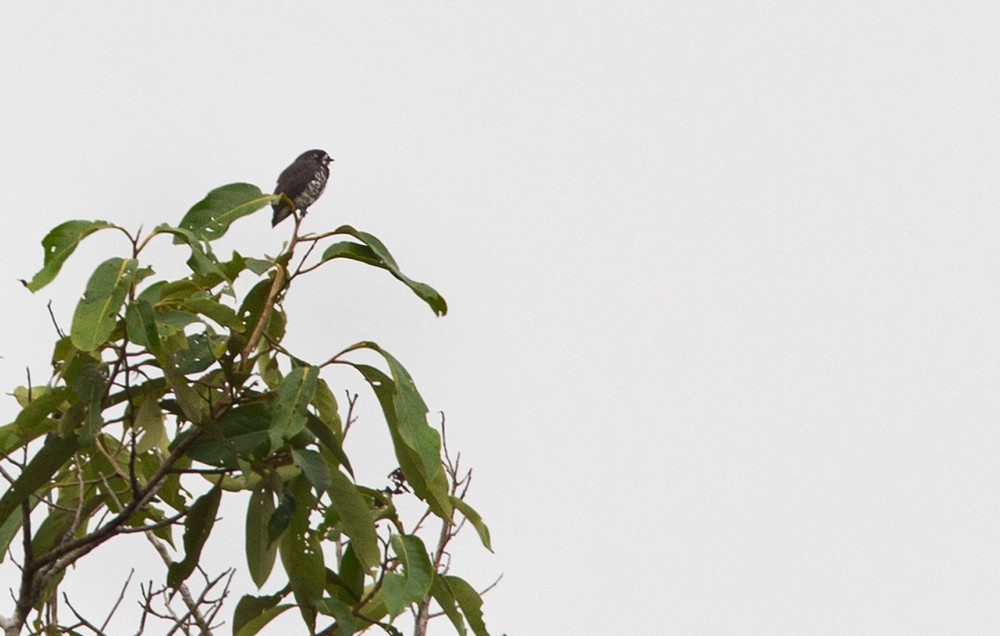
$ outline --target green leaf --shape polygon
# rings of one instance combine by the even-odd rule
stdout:
[[[364,589],[364,582],[366,569],[359,559],[353,545],[353,541],[347,543],[341,560],[338,575],[339,580],[345,585],[352,601],[360,600]]]
[[[271,542],[268,537],[268,525],[275,508],[273,493],[264,483],[253,490],[248,505],[246,523],[246,554],[249,572],[254,583],[259,588],[265,584],[273,568],[276,556],[277,543]]]
[[[279,552],[283,566],[289,578],[289,582],[306,624],[313,630],[315,623],[315,605],[322,597],[325,589],[326,573],[322,548],[319,538],[309,529],[309,516],[316,504],[315,498],[311,495],[309,482],[300,476],[292,484],[292,495],[297,503],[288,528],[280,539]]]
[[[176,589],[194,571],[200,560],[201,551],[213,528],[221,497],[222,490],[220,486],[216,485],[207,493],[196,500],[191,506],[185,518],[185,531],[183,540],[185,552],[183,561],[171,563],[168,569],[167,583],[169,587]]]
[[[350,636],[358,631],[357,623],[353,615],[351,607],[338,599],[331,597],[324,597],[317,602],[316,606],[319,611],[324,614],[332,617],[336,620],[337,632],[338,636]]]
[[[307,408],[316,389],[318,371],[317,367],[300,367],[292,370],[282,381],[277,391],[270,428],[271,449],[275,450],[281,447],[284,440],[289,439],[305,428],[307,421]]]
[[[457,607],[457,602],[446,580],[441,576],[435,576],[433,581],[431,590],[432,596],[452,623],[456,630],[460,636],[465,636],[467,632],[465,622]]]
[[[169,306],[169,301],[183,301],[196,295],[205,293],[205,289],[190,278],[183,278],[172,281],[157,283],[159,291],[154,299],[147,299],[161,310],[165,306]],[[182,232],[184,237],[189,238],[197,243],[199,242],[188,232],[164,226],[158,229],[163,232],[171,233],[175,231]],[[147,296],[145,290],[141,297]]]
[[[321,263],[338,258],[346,258],[386,269],[396,278],[408,286],[414,293],[428,304],[437,315],[442,316],[447,313],[447,304],[444,298],[429,285],[415,281],[403,275],[395,261],[383,243],[376,237],[368,233],[359,231],[348,225],[344,225],[335,230],[332,234],[348,234],[362,241],[363,245],[350,242],[339,242],[327,247],[321,259]]]
[[[426,421],[427,408],[408,373],[396,359],[373,342],[361,342],[349,348],[344,353],[364,348],[379,352],[389,365],[392,379],[378,369],[367,365],[351,363],[368,381],[380,403],[388,425],[400,467],[416,495],[427,502],[432,511],[441,518],[447,520],[451,518],[452,508],[449,496],[447,479],[441,466],[440,449],[440,436]]]
[[[8,550],[12,542],[19,532],[21,528],[23,511],[19,505],[7,518],[0,526],[0,563],[8,554]],[[32,510],[41,502],[41,498],[28,498],[29,505],[29,509]]]
[[[260,280],[246,295],[237,314],[244,325],[244,332],[251,333],[262,315],[263,311],[272,283],[271,279]]]
[[[234,183],[212,190],[189,210],[180,223],[180,227],[189,230],[205,240],[212,241],[222,237],[233,222],[277,200],[276,196],[263,194],[257,186],[245,183]]]
[[[6,454],[11,453],[14,449],[44,433],[51,432],[54,422],[48,416],[58,411],[61,406],[71,395],[71,391],[65,387],[56,387],[34,399],[23,408],[12,424],[12,436],[0,435],[0,451]]]
[[[180,306],[194,313],[208,317],[222,327],[233,329],[240,332],[244,331],[244,325],[237,317],[236,313],[232,308],[222,304],[213,299],[204,297],[198,297],[196,298],[187,298],[180,303]]]
[[[141,455],[155,448],[161,448],[166,449],[169,444],[164,423],[164,414],[160,407],[159,401],[165,392],[165,387],[161,385],[151,386],[147,384],[144,392],[137,396],[139,402],[135,412],[133,425],[136,431],[141,431],[143,435],[136,446],[136,452]]]
[[[316,407],[319,418],[337,437],[338,442],[342,442],[342,423],[340,417],[336,399],[326,381],[321,378],[317,380],[317,386],[311,404]]]
[[[446,520],[451,519],[452,509],[449,497],[448,484],[444,471],[440,469],[430,474],[427,468],[427,460],[431,452],[430,446],[414,446],[400,432],[401,427],[399,423],[402,419],[396,412],[393,398],[397,392],[395,383],[378,369],[364,365],[355,365],[368,380],[375,392],[386,418],[400,468],[416,495],[427,503],[430,509],[440,518]],[[436,431],[429,429],[436,435]]]
[[[176,351],[176,360],[179,371],[186,375],[203,371],[212,366],[225,350],[226,338],[212,333],[197,333],[186,336],[187,347]]]
[[[47,484],[52,477],[81,446],[75,436],[64,437],[52,434],[46,440],[44,444],[29,462],[21,473],[0,498],[0,525],[4,524],[13,511],[18,509],[23,501]]]
[[[399,361],[375,343],[365,341],[350,347],[347,351],[366,348],[381,354],[388,364],[395,389],[391,396],[392,404],[397,420],[398,433],[408,447],[416,451],[422,461],[424,475],[430,478],[434,474],[442,471],[440,453],[440,434],[427,424],[428,408],[416,388],[413,379]]]
[[[280,343],[284,337],[286,329],[287,320],[283,311],[276,305],[270,315],[264,332],[268,340],[275,343]]]
[[[328,490],[333,506],[339,514],[341,529],[350,539],[356,555],[365,570],[369,571],[380,563],[380,553],[374,520],[370,508],[353,483],[339,470],[330,471],[331,483]]]
[[[70,333],[73,345],[82,351],[94,351],[105,342],[114,330],[117,322],[117,314],[124,302],[131,286],[139,263],[134,259],[123,259],[115,257],[107,260],[99,266],[89,280],[82,299],[77,306],[71,326]]]
[[[94,363],[89,363],[81,365],[75,374],[68,378],[68,382],[78,397],[72,407],[84,409],[85,413],[84,426],[78,430],[79,440],[82,446],[86,447],[92,444],[97,434],[104,425],[102,410],[102,400],[107,388],[107,379],[101,365]],[[63,418],[62,425],[66,426],[70,418]]]
[[[263,613],[273,608],[280,602],[282,596],[280,593],[273,595],[260,597],[251,595],[245,595],[241,597],[234,611],[233,620],[233,633],[237,634],[241,628],[251,620],[259,616]]]
[[[254,402],[235,407],[220,418],[216,429],[217,435],[202,435],[188,447],[186,454],[194,460],[217,467],[238,468],[238,459],[251,460],[262,458],[268,452],[268,428],[271,418],[271,411],[263,402]],[[186,435],[181,435],[175,440],[174,445],[183,440]]]
[[[134,303],[130,303],[126,310],[126,326],[129,339],[140,346],[145,346],[158,360],[162,353],[161,341],[152,304],[147,300],[139,298]]]
[[[317,491],[321,493],[331,486],[331,471],[323,457],[319,452],[308,449],[294,449],[292,452],[294,464],[300,468],[305,476]]]
[[[28,387],[20,386],[16,387],[12,393],[19,406],[23,408],[27,406],[33,401],[38,399],[51,391],[51,387],[44,386],[33,386],[29,391]]]
[[[177,367],[176,356],[172,347],[174,344],[173,340],[168,340],[167,344],[172,345],[163,347],[163,361],[161,366],[165,379],[173,392],[181,409],[183,415],[188,421],[200,425],[209,420],[207,406],[185,377]]]
[[[278,616],[294,606],[293,604],[281,604],[262,610],[256,614],[250,614],[254,607],[249,606],[245,607],[241,617],[245,621],[238,623],[234,615],[234,621],[233,632],[234,636],[253,636],[257,634],[269,623]],[[236,611],[239,612],[244,600],[248,598],[258,598],[245,596],[241,600]]]
[[[255,274],[259,276],[271,268],[274,264],[272,261],[268,260],[246,257],[245,262],[246,268]]]
[[[476,590],[464,580],[456,576],[443,576],[447,582],[471,629],[476,636],[490,636],[483,621],[482,608],[482,599]]]
[[[459,510],[474,527],[484,547],[492,552],[489,529],[483,521],[479,514],[468,504],[463,500],[454,496],[450,497],[453,506]]]
[[[121,228],[105,221],[91,221],[75,220],[63,223],[55,227],[43,238],[42,243],[44,251],[44,266],[32,279],[26,286],[31,292],[36,292],[52,281],[59,272],[64,263],[84,238],[97,231],[109,228]]]
[[[81,501],[79,497],[78,490],[75,486],[60,489],[57,505],[62,506],[51,510],[41,525],[35,529],[32,539],[32,549],[34,554],[45,554],[53,549],[66,538],[66,533],[70,531],[75,523],[85,528],[91,516],[104,501],[104,496],[100,494],[90,496]],[[77,533],[83,533],[78,528]]]
[[[290,493],[285,492],[273,514],[268,521],[268,542],[276,542],[283,534],[290,524],[294,513],[299,506],[294,497]]]
[[[354,473],[349,459],[342,447],[343,439],[343,430],[336,400],[327,383],[319,377],[311,403],[315,408],[318,415],[310,415],[307,425],[310,430],[353,478]]]
[[[190,280],[190,284],[197,284],[200,290],[210,288],[223,281],[232,282],[224,265],[220,263],[212,251],[208,242],[203,241],[204,237],[200,234],[183,227],[173,227],[162,223],[154,229],[153,234],[171,234],[174,238],[174,244],[187,244],[192,252],[187,264],[198,280]]]
[[[383,583],[384,600],[390,616],[395,617],[411,604],[419,602],[430,592],[433,576],[433,567],[426,549],[421,539],[415,535],[393,535],[390,540],[393,552],[402,565],[402,574],[389,573],[385,575]]]
[[[326,425],[317,417],[310,413],[307,418],[307,428],[323,445],[337,461],[341,465],[353,476],[354,474],[349,459],[337,438],[327,425]]]

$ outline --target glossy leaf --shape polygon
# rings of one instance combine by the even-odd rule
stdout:
[[[88,282],[83,297],[78,304],[72,322],[70,332],[73,345],[82,351],[94,351],[107,340],[116,326],[118,313],[125,300],[137,270],[138,262],[134,259],[111,258],[98,266]]]
[[[415,281],[404,275],[384,244],[376,237],[368,233],[359,231],[348,225],[344,225],[334,231],[334,234],[347,234],[363,241],[361,245],[351,242],[339,242],[329,246],[321,257],[321,262],[327,261],[338,258],[345,258],[362,262],[386,269],[396,278],[405,284],[419,297],[426,302],[438,316],[447,314],[447,304],[444,298],[429,285]]]
[[[199,563],[202,549],[213,528],[221,497],[222,489],[217,485],[204,495],[198,498],[191,506],[185,518],[185,531],[183,540],[185,555],[182,561],[171,563],[168,569],[167,583],[169,587],[176,589],[194,570]]]
[[[277,543],[270,541],[268,537],[268,525],[275,508],[273,492],[262,484],[253,490],[248,503],[245,529],[246,533],[246,554],[249,572],[254,583],[259,588],[265,584],[273,568],[277,550]]]
[[[213,241],[223,236],[233,222],[256,211],[278,199],[273,195],[266,195],[256,186],[245,183],[233,183],[212,190],[189,210],[180,223],[180,227],[189,230],[205,240]]]
[[[71,255],[82,240],[94,232],[104,229],[119,227],[105,221],[91,221],[76,220],[63,223],[55,227],[43,238],[42,243],[44,251],[44,264],[42,269],[34,275],[31,281],[25,284],[30,291],[35,292],[41,289],[54,279],[67,259]]]

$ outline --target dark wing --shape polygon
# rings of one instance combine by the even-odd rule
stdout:
[[[308,185],[313,178],[316,171],[316,166],[311,162],[295,162],[286,168],[280,175],[277,182],[276,193],[283,193],[293,200],[303,192],[305,191]]]
[[[293,201],[305,190],[315,173],[315,168],[309,161],[296,161],[287,167],[278,177],[275,194],[283,194]],[[293,212],[286,200],[282,199],[272,205],[274,212],[272,219],[272,226],[274,226]]]

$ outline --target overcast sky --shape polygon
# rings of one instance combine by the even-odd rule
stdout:
[[[25,367],[44,380],[54,335],[45,304],[68,326],[75,299],[96,263],[127,248],[118,236],[96,235],[75,254],[59,280],[33,297],[16,282],[40,268],[44,232],[64,220],[100,218],[134,228],[179,221],[188,207],[217,185],[244,180],[269,190],[281,169],[306,148],[325,148],[335,159],[327,192],[307,217],[306,228],[320,232],[346,222],[381,237],[410,276],[436,286],[450,303],[443,319],[385,274],[347,263],[305,280],[288,300],[292,331],[286,344],[324,357],[360,339],[376,340],[408,366],[433,413],[446,412],[450,444],[476,472],[470,500],[493,529],[495,556],[470,538],[456,547],[455,571],[482,588],[503,573],[502,583],[486,596],[486,623],[495,634],[995,634],[1000,627],[1000,384],[1000,10],[995,2],[735,2],[271,3],[101,4],[7,3],[0,16],[0,179],[4,226],[0,389],[23,385]],[[133,557],[105,546],[97,575],[70,572],[70,586],[99,613],[109,607]],[[272,230],[264,212],[239,222],[225,244],[246,253],[278,251],[290,228]],[[241,544],[213,536],[212,559],[244,567]],[[383,431],[373,396],[359,386],[364,428]],[[378,484],[388,470],[375,459],[361,474]],[[5,397],[0,420],[13,420],[17,403]],[[232,508],[225,519],[240,528],[242,509]],[[159,258],[181,262],[165,243]]]

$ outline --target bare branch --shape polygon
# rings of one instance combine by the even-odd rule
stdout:
[[[199,610],[198,604],[191,595],[186,583],[181,582],[177,590],[180,594],[183,601],[188,610],[187,616],[193,619],[204,634],[210,634],[209,626]],[[172,560],[168,551],[163,541],[156,537],[151,531],[147,531],[145,535],[149,541],[154,547],[163,561],[165,565],[169,566]]]
[[[48,312],[53,325],[60,339],[65,338],[66,334],[62,330],[59,325],[54,315],[52,307],[52,301],[48,300],[47,306]]]

